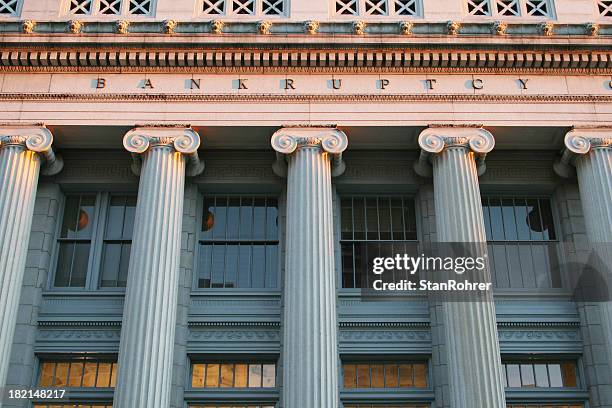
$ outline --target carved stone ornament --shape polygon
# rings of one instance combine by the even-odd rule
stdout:
[[[306,33],[312,35],[313,35],[317,34],[320,26],[319,22],[315,20],[309,20],[304,23],[304,28]]]
[[[484,128],[478,127],[430,127],[421,132],[418,139],[418,143],[422,150],[419,160],[415,164],[414,168],[416,173],[424,177],[431,177],[432,173],[431,165],[429,163],[431,156],[442,152],[445,148],[455,148],[459,147],[471,150],[477,155],[477,163],[479,176],[483,174],[485,170],[484,161],[487,153],[493,150],[495,144],[495,140],[492,134]]]
[[[258,29],[259,33],[265,35],[269,35],[271,31],[272,23],[268,21],[260,21],[258,25]]]
[[[447,24],[447,31],[449,35],[454,35],[454,36],[459,34],[461,26],[461,23],[457,21],[448,21]]]
[[[587,155],[592,149],[603,148],[612,149],[612,128],[598,128],[593,129],[574,129],[567,133],[564,139],[565,148],[561,157],[554,163],[553,167],[557,175],[567,178],[571,177],[575,174],[574,165],[576,156],[583,155]]]
[[[40,126],[30,127],[26,126],[20,127],[0,127],[0,149],[11,146],[17,146],[38,153],[43,161],[42,166],[41,174],[46,175],[54,175],[59,173],[63,167],[63,161],[60,156],[56,156],[52,148],[53,140],[52,133],[45,127]]]
[[[116,22],[115,27],[117,33],[122,34],[127,34],[129,29],[130,22],[126,20],[120,20]]]
[[[588,36],[596,36],[599,34],[600,26],[599,24],[590,22],[592,23],[587,23],[585,26],[585,30]]]
[[[129,131],[123,138],[123,145],[132,155],[134,159],[134,163],[131,169],[138,175],[141,162],[140,155],[146,152],[150,149],[159,148],[171,148],[180,153],[186,156],[188,160],[187,171],[187,176],[195,176],[201,174],[204,169],[204,163],[200,161],[197,151],[200,145],[200,138],[197,132],[188,127],[138,127]]]
[[[414,24],[412,22],[408,21],[403,21],[399,23],[400,33],[404,35],[412,35],[413,33],[413,28]]]
[[[354,34],[359,35],[364,35],[367,24],[363,21],[357,21],[353,22],[353,30]]]
[[[173,20],[165,20],[163,23],[163,29],[164,33],[169,34],[174,34],[175,32],[175,30],[178,24],[177,21]]]
[[[345,171],[345,165],[342,159],[342,153],[348,146],[348,139],[345,133],[333,127],[285,127],[274,133],[271,138],[271,144],[273,148],[277,153],[277,160],[273,167],[275,173],[280,176],[286,176],[286,161],[285,157],[292,154],[297,150],[303,148],[315,148],[320,149],[332,155],[333,161],[333,167],[332,176],[339,176]]]
[[[223,29],[225,24],[223,21],[219,20],[214,20],[212,21],[211,22],[211,32],[214,34],[222,34]]]
[[[540,26],[542,34],[546,36],[552,36],[554,33],[554,24],[551,22],[545,22],[540,24]]]
[[[506,22],[501,21],[497,21],[493,23],[492,24],[492,30],[494,34],[502,36],[507,34],[506,33],[508,25]]]
[[[83,27],[83,23],[81,21],[77,20],[72,20],[68,22],[68,28],[71,33],[76,34],[81,33]]]
[[[25,20],[24,22],[23,20],[22,27],[23,33],[28,34],[29,34],[33,33],[34,27],[35,27],[37,23],[35,21],[31,20]]]

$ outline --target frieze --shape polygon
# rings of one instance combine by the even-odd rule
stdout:
[[[73,329],[71,330],[40,330],[38,333],[38,339],[45,341],[52,341],[89,340],[87,339],[96,340],[109,340],[118,341],[120,337],[120,330],[85,330]]]
[[[188,337],[189,341],[205,341],[228,342],[242,342],[246,341],[251,342],[259,341],[272,342],[276,342],[280,341],[280,334],[278,330],[273,331],[269,330],[200,330],[190,330]]]
[[[577,342],[581,342],[581,336],[579,330],[499,330],[499,337],[500,341],[514,341],[547,342],[555,342],[562,341]]]
[[[431,333],[428,331],[421,331],[413,330],[409,331],[403,330],[387,330],[383,331],[375,330],[364,330],[360,331],[356,330],[341,330],[339,334],[340,341],[345,342],[359,342],[366,341],[389,342],[418,341],[431,341]]]

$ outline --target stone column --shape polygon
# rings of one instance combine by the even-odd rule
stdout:
[[[140,179],[123,315],[118,366],[118,375],[113,407],[118,408],[146,407],[151,408],[168,408],[170,401],[179,275],[179,265],[185,174],[196,175],[203,169],[197,155],[200,140],[198,134],[189,128],[179,127],[140,127],[132,130],[125,135],[123,142],[126,149],[133,154],[140,174]]]
[[[612,303],[610,297],[612,289],[612,128],[589,128],[585,129],[574,129],[566,134],[564,141],[566,148],[561,159],[555,163],[554,168],[557,174],[564,177],[574,176],[573,165],[576,170],[587,236],[593,251],[592,255],[596,255],[600,263],[593,264],[601,274],[602,288],[607,284],[605,297],[589,299],[591,295],[584,295],[584,302],[598,304],[600,309],[601,334],[594,333],[590,337],[591,342],[590,346],[593,357],[593,371],[590,372],[592,391],[596,393],[591,402],[594,407],[612,407]],[[587,285],[596,283],[586,281]]]
[[[278,156],[275,171],[280,175],[287,173],[287,217],[284,291],[283,350],[283,402],[285,408],[337,408],[339,404],[338,381],[338,361],[333,222],[332,213],[332,175],[340,175],[344,167],[341,160],[341,153],[347,148],[348,140],[344,133],[332,127],[296,127],[281,129],[272,136],[271,143]]]
[[[40,168],[44,165],[43,174],[56,174],[62,169],[62,162],[54,154],[51,147],[53,140],[51,132],[43,127],[0,127],[0,331],[0,387],[5,387],[11,347],[13,340],[24,272]]]
[[[438,241],[470,244],[484,255],[486,251],[486,238],[478,177],[484,170],[484,156],[494,148],[494,138],[487,130],[474,127],[431,127],[421,133],[418,140],[422,151],[421,157],[414,168],[418,174],[425,176],[432,174],[429,163],[433,165],[434,198]],[[505,408],[505,396],[494,304],[490,291],[451,302],[443,302],[444,328],[450,392],[450,406],[454,408]],[[491,282],[490,273],[487,269],[488,282]]]

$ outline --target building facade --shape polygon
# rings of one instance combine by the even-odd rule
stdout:
[[[612,0],[0,0],[0,387],[7,387],[1,407],[306,408],[612,408],[612,307],[609,296],[612,231]],[[372,300],[362,294],[374,248],[402,248],[434,242],[485,243],[493,292],[482,299],[454,302],[420,293]],[[66,389],[63,399],[50,399],[41,394],[18,398],[27,389]],[[600,297],[578,291],[586,283],[604,293]],[[599,263],[593,275],[583,266],[595,258]]]

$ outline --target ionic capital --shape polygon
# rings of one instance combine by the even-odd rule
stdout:
[[[414,165],[415,172],[423,177],[431,177],[432,171],[430,160],[432,156],[440,153],[447,148],[461,148],[469,150],[475,153],[478,167],[478,174],[482,175],[486,168],[484,162],[486,155],[495,147],[495,140],[492,134],[482,127],[470,127],[466,126],[458,127],[438,127],[436,126],[427,128],[421,132],[418,138],[418,142],[421,149],[421,154],[418,161]]]
[[[303,148],[318,149],[331,155],[333,168],[331,173],[334,177],[343,174],[346,166],[342,160],[342,153],[348,146],[348,139],[345,133],[332,126],[314,126],[310,127],[304,126],[298,127],[283,127],[272,135],[271,140],[271,144],[273,148],[277,153],[277,160],[273,167],[275,173],[281,177],[285,177],[287,172],[286,157]]]
[[[204,164],[199,158],[197,151],[200,145],[200,138],[198,133],[189,127],[177,126],[145,126],[141,127],[137,127],[127,132],[123,139],[123,145],[132,155],[134,162],[132,169],[137,176],[140,173],[141,155],[152,149],[171,149],[186,156],[188,160],[186,174],[189,176],[196,176],[202,173],[204,169]]]
[[[41,157],[42,163],[41,173],[45,175],[54,175],[60,172],[63,167],[63,162],[60,156],[56,156],[52,148],[53,140],[53,135],[45,126],[0,126],[0,149],[6,148],[10,146],[17,146],[22,149],[31,151],[37,153]]]
[[[587,128],[585,129],[573,129],[565,135],[564,142],[564,149],[561,157],[554,163],[553,167],[555,171],[559,176],[567,178],[573,176],[575,172],[573,167],[577,156],[588,155],[594,149],[612,149],[612,128]]]

